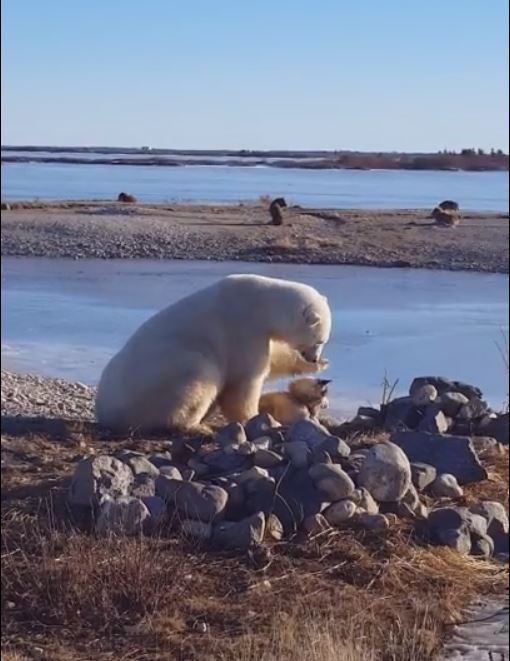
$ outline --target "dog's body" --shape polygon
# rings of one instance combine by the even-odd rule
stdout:
[[[259,402],[259,412],[271,414],[276,420],[283,424],[291,424],[297,420],[312,417],[317,417],[321,409],[327,408],[328,404],[327,396],[329,380],[310,378],[302,378],[291,382],[286,392],[271,392],[263,394]]]

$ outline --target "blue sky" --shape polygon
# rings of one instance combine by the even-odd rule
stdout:
[[[31,144],[139,146],[146,145],[181,148],[253,148],[397,150],[431,150],[475,146],[508,148],[508,4],[506,0],[148,0],[2,0],[2,144]]]

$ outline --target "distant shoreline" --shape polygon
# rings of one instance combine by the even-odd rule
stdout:
[[[335,169],[358,170],[390,170],[496,172],[509,171],[509,156],[500,151],[489,153],[465,150],[461,153],[421,153],[326,151],[288,151],[274,150],[270,151],[228,150],[180,150],[90,147],[78,148],[19,146],[2,146],[2,163],[46,163],[96,165],[115,165],[167,167],[203,166],[244,167],[266,166],[273,168],[287,168],[315,170]]]
[[[68,202],[57,203],[30,202],[7,204],[2,212],[2,256],[66,258],[201,260],[309,264],[335,264],[499,273],[508,273],[508,213],[464,213],[459,227],[452,229],[438,227],[430,218],[430,210],[313,209],[296,206],[285,210],[284,226],[278,227],[269,224],[268,204],[124,204],[113,202]]]

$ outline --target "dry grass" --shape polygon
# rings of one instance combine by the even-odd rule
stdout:
[[[460,618],[461,611],[478,595],[502,593],[508,576],[501,565],[462,557],[449,550],[419,547],[406,524],[395,524],[388,532],[376,535],[357,531],[336,531],[310,539],[272,545],[270,567],[257,571],[248,557],[207,553],[174,536],[130,539],[99,539],[73,526],[65,513],[63,472],[71,468],[77,447],[71,442],[52,443],[48,439],[23,438],[16,458],[25,460],[23,467],[4,471],[2,513],[2,648],[10,659],[45,658],[57,661],[104,659],[154,659],[272,661],[303,659],[310,661],[395,661],[431,659],[440,648],[447,626]],[[466,500],[483,497],[504,501],[508,493],[508,468],[504,457],[488,460],[491,480],[467,489]],[[14,452],[14,440],[3,446]]]

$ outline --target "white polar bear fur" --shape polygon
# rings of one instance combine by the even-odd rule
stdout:
[[[96,398],[96,412],[99,423],[112,428],[146,430],[163,428],[196,429],[213,406],[217,403],[228,421],[245,421],[258,413],[258,404],[265,379],[316,371],[322,348],[329,338],[331,329],[331,314],[326,298],[313,288],[304,284],[255,275],[231,275],[179,301],[158,313],[142,325],[107,365],[101,377]],[[305,361],[302,352],[309,357]]]

